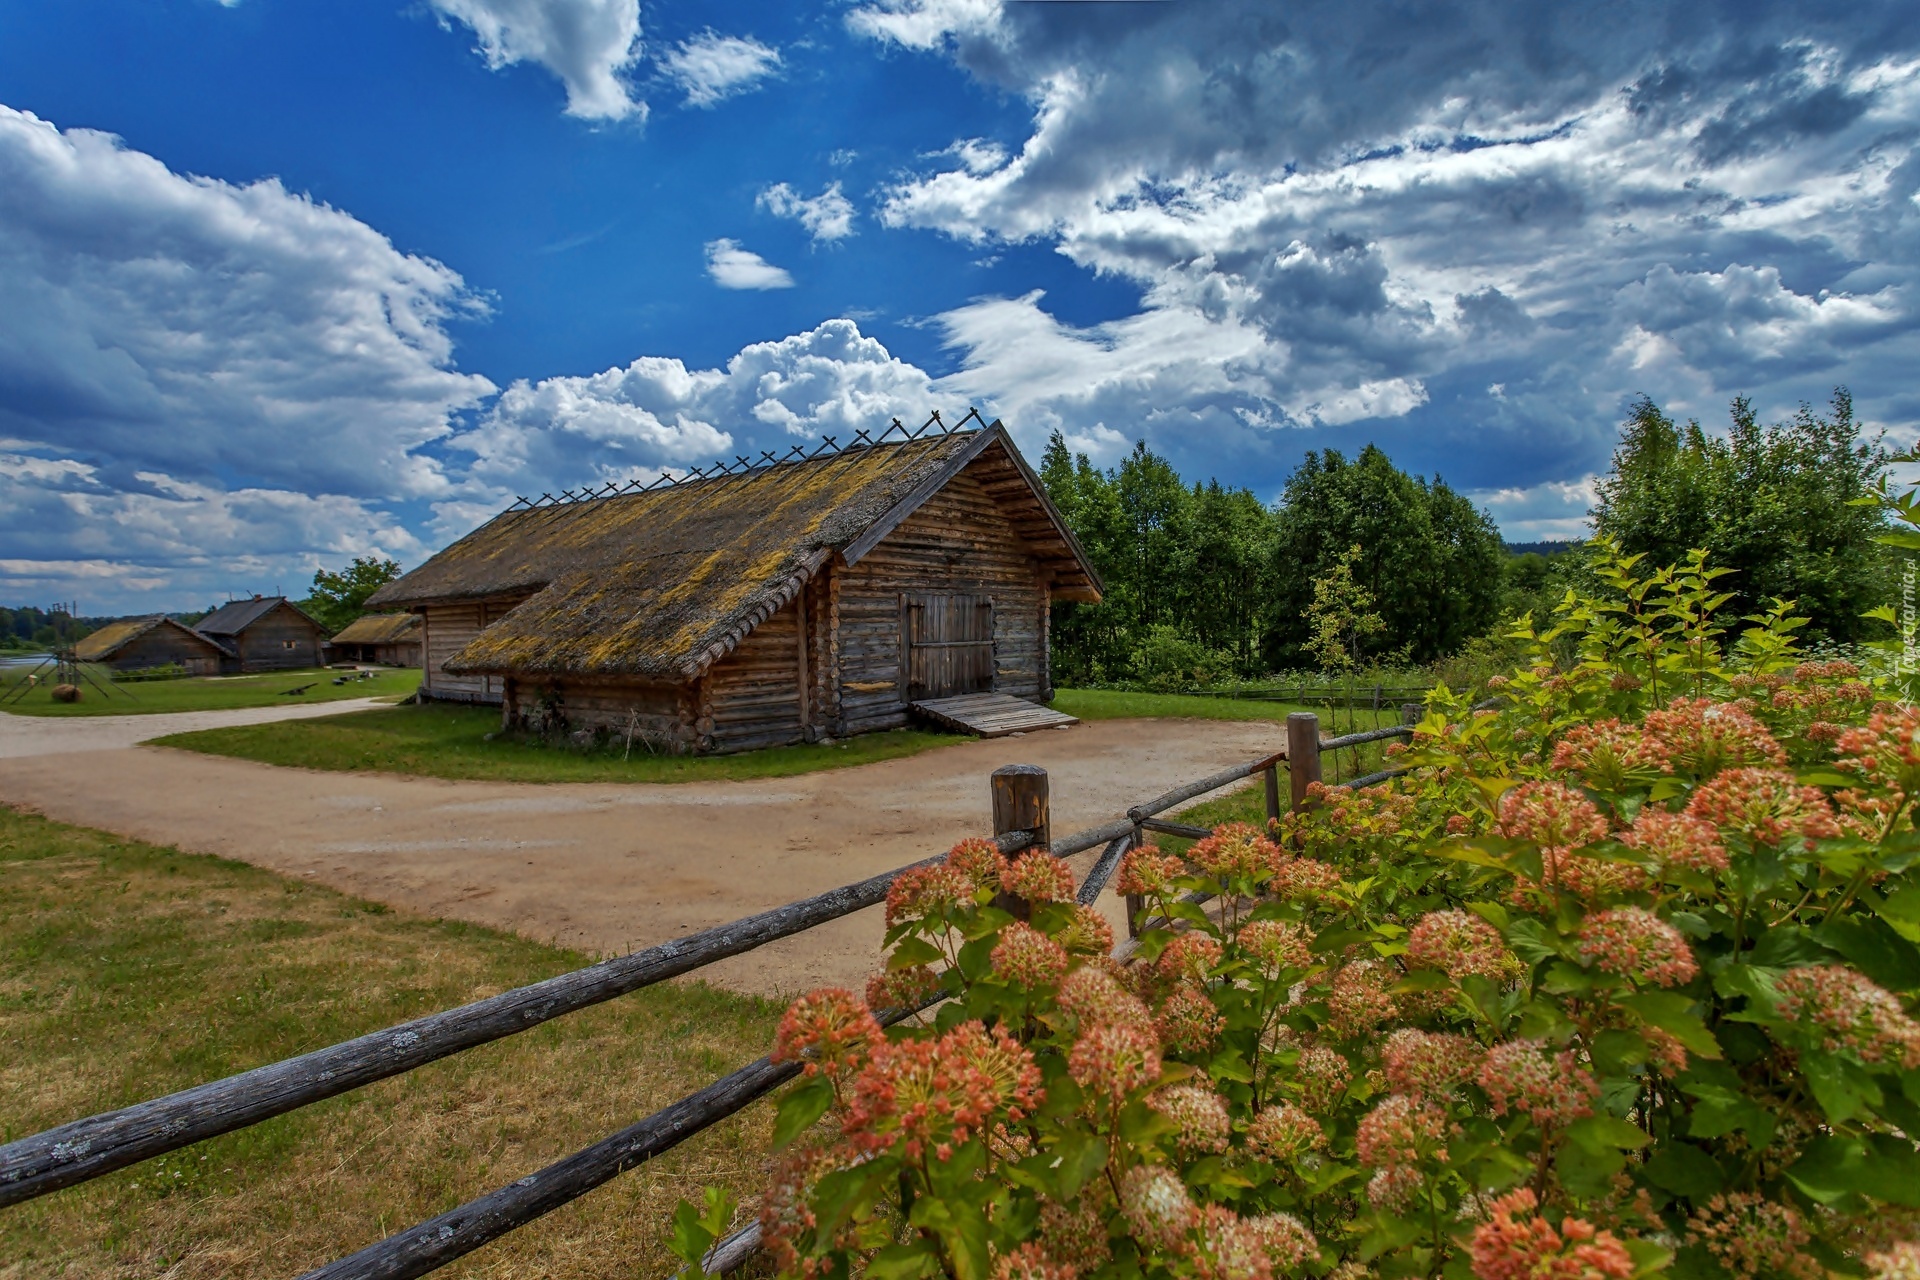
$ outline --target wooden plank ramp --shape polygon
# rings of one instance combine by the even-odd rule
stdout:
[[[1042,729],[1065,727],[1080,723],[1076,718],[1040,705],[1005,694],[979,693],[919,701],[911,704],[912,710],[946,728],[989,738]]]

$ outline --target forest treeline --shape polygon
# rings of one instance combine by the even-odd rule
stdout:
[[[1060,684],[1141,683],[1173,687],[1315,668],[1311,612],[1316,589],[1345,559],[1380,625],[1356,645],[1361,665],[1399,667],[1434,663],[1511,629],[1503,625],[1530,612],[1543,621],[1569,585],[1581,584],[1587,560],[1578,543],[1561,554],[1508,551],[1490,515],[1441,480],[1408,474],[1373,444],[1351,458],[1336,450],[1309,452],[1270,506],[1247,489],[1187,480],[1142,442],[1114,467],[1100,469],[1054,434],[1043,456],[1040,477],[1106,583],[1100,605],[1058,604],[1053,621],[1055,681]],[[1631,407],[1592,516],[1595,531],[1663,565],[1704,547],[1715,565],[1734,570],[1718,584],[1734,594],[1727,616],[1752,614],[1774,597],[1796,599],[1815,638],[1847,644],[1867,638],[1862,615],[1891,596],[1888,551],[1874,542],[1883,518],[1875,505],[1856,505],[1886,472],[1891,456],[1879,439],[1864,439],[1844,387],[1822,413],[1805,406],[1785,422],[1763,426],[1744,397],[1733,402],[1727,432],[1712,435],[1696,421],[1677,423],[1644,396]]]

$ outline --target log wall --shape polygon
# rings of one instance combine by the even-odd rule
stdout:
[[[502,616],[526,597],[521,596],[479,601],[429,605],[422,609],[424,635],[422,641],[424,673],[421,689],[423,696],[434,699],[499,705],[505,692],[502,677],[447,672],[442,665],[474,639],[485,626]]]
[[[1040,698],[1046,687],[1045,639],[1040,620],[1049,600],[1034,557],[982,482],[995,476],[971,465],[855,564],[837,570],[837,640],[839,652],[839,733],[848,734],[903,726],[908,720],[902,617],[905,596],[945,592],[988,596],[993,601],[994,691],[1029,698]]]
[[[223,656],[210,643],[200,642],[169,627],[159,626],[135,638],[119,648],[105,664],[116,670],[133,671],[177,664],[194,676],[219,674]]]
[[[240,671],[251,672],[314,667],[322,664],[321,645],[324,637],[316,626],[302,614],[286,605],[279,605],[232,638],[239,655],[238,662]]]
[[[798,742],[804,739],[800,614],[797,600],[767,618],[729,655],[712,666],[703,680],[703,702],[711,702],[710,725],[700,735],[711,742],[701,749],[736,751]]]

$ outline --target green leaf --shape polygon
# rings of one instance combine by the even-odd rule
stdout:
[[[802,1081],[781,1098],[773,1134],[773,1146],[783,1147],[819,1120],[831,1106],[833,1095],[831,1083],[822,1075]]]
[[[1641,1167],[1642,1176],[1655,1186],[1698,1203],[1720,1191],[1724,1185],[1724,1173],[1712,1157],[1698,1147],[1682,1141],[1670,1141],[1649,1157]]]
[[[891,1244],[878,1251],[866,1264],[865,1275],[872,1280],[916,1280],[920,1277],[934,1275],[940,1271],[939,1263],[931,1241],[924,1237],[916,1237],[913,1241],[902,1244]]]
[[[1108,1158],[1108,1145],[1105,1139],[1096,1135],[1073,1132],[1063,1133],[1052,1149],[1058,1192],[1055,1198],[1063,1203],[1072,1201],[1086,1184],[1104,1168]]]
[[[1810,1197],[1823,1204],[1832,1204],[1862,1189],[1862,1164],[1865,1153],[1864,1144],[1857,1138],[1827,1135],[1816,1137],[1809,1142],[1799,1160],[1786,1170],[1786,1177]]]
[[[1638,1149],[1650,1141],[1649,1135],[1637,1126],[1615,1116],[1600,1113],[1583,1117],[1567,1127],[1566,1134],[1568,1139],[1599,1150],[1604,1149]]]
[[[923,937],[909,937],[900,942],[888,960],[888,970],[896,970],[944,961],[942,952]]]
[[[846,1219],[873,1200],[886,1180],[894,1175],[896,1165],[890,1158],[871,1161],[827,1174],[817,1183],[813,1196],[817,1236],[822,1239],[831,1239]]]
[[[1882,918],[1855,916],[1837,918],[1822,925],[1813,932],[1816,940],[1849,960],[1875,982],[1893,991],[1902,992],[1920,989],[1920,948],[1903,938]]]
[[[1207,1067],[1209,1075],[1215,1080],[1230,1080],[1242,1083],[1251,1083],[1254,1079],[1254,1072],[1237,1049],[1228,1046],[1213,1056]]]
[[[1920,926],[1920,879],[1908,883],[1876,904],[1875,908],[1878,914],[1895,925]]]
[[[1626,1159],[1621,1150],[1608,1146],[1590,1146],[1582,1142],[1570,1141],[1561,1146],[1555,1157],[1555,1169],[1566,1189],[1580,1196],[1597,1196],[1605,1194],[1611,1184],[1612,1178],[1625,1167]]]
[[[715,1235],[702,1224],[700,1212],[687,1200],[681,1199],[673,1213],[670,1251],[697,1276],[706,1275],[701,1265],[715,1240]]]
[[[1864,1110],[1869,1103],[1878,1103],[1880,1096],[1878,1086],[1867,1075],[1852,1064],[1834,1055],[1809,1049],[1800,1054],[1801,1071],[1814,1097],[1831,1123],[1842,1123]]]
[[[1682,994],[1671,992],[1640,992],[1616,998],[1616,1003],[1633,1011],[1647,1024],[1672,1034],[1692,1054],[1709,1059],[1717,1059],[1722,1056],[1720,1046],[1699,1016],[1693,1012],[1693,1001]]]

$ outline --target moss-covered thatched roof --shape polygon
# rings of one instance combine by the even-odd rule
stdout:
[[[82,662],[106,662],[129,643],[157,628],[167,628],[217,657],[227,652],[217,641],[163,615],[122,619],[93,631],[75,645],[75,657]]]
[[[632,676],[678,681],[696,676],[791,599],[820,566],[869,535],[890,529],[984,451],[1000,448],[1029,483],[1036,553],[1054,565],[1057,592],[1067,598],[1098,599],[1099,581],[1004,432],[997,423],[988,429],[878,445],[650,490],[505,512],[375,594],[368,604],[384,610],[534,593],[444,664],[448,671],[518,674]]]
[[[411,613],[368,613],[354,620],[332,638],[332,643],[336,645],[349,644],[372,645],[393,643],[418,638],[419,618]]]

